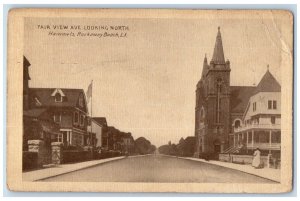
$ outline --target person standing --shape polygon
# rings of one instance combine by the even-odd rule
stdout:
[[[255,157],[253,157],[252,166],[255,168],[259,168],[260,167],[261,159],[261,153],[258,147],[254,152],[253,156]]]

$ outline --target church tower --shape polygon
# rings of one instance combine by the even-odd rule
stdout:
[[[207,63],[207,59],[205,55],[201,78],[197,85],[196,96],[196,106],[195,111],[196,115],[195,122],[195,133],[197,141],[196,144],[196,154],[201,155],[201,154],[210,153],[216,154],[221,152],[228,147],[228,134],[230,130],[230,64],[229,60],[225,61],[220,27],[219,26],[215,44],[213,55],[209,65]]]

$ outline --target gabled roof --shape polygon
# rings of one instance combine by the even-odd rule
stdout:
[[[223,49],[222,40],[221,36],[220,27],[218,27],[218,31],[215,44],[212,60],[215,64],[225,64],[224,52]]]
[[[268,69],[257,86],[255,91],[254,91],[253,95],[259,92],[281,92],[281,87],[280,85],[274,77],[270,72],[269,69]]]
[[[247,106],[249,100],[253,93],[256,88],[257,87],[251,86],[230,86],[231,95],[230,98],[230,103],[231,113],[243,113],[245,110]]]
[[[52,94],[56,89],[57,88],[30,88],[29,91],[30,103],[30,107],[32,108],[36,108],[37,106],[35,105],[36,101],[36,99],[41,103],[41,107],[47,107],[51,106],[60,107],[79,107],[78,105],[78,101],[79,97],[81,94],[83,95],[85,108],[82,108],[86,111],[88,110],[87,109],[84,92],[83,89],[72,89],[60,88],[60,89],[65,95],[62,102],[55,102],[55,97],[51,96]]]
[[[92,119],[94,120],[99,124],[103,126],[107,126],[107,122],[105,117],[93,117]]]

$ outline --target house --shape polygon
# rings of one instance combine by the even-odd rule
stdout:
[[[280,85],[268,69],[255,89],[252,94],[248,101],[246,109],[242,118],[238,119],[234,122],[234,130],[233,137],[234,135],[234,140],[233,144],[236,152],[242,149],[247,153],[248,152],[253,153],[254,149],[258,148],[264,153],[271,153],[280,159],[281,139],[281,87]]]
[[[84,91],[81,89],[52,88],[51,88],[29,88],[29,107],[32,109],[47,109],[48,114],[52,117],[54,122],[58,124],[60,128],[60,133],[52,140],[57,142],[61,142],[65,145],[83,146],[87,144],[88,137],[87,130],[87,113],[88,113]]]
[[[124,153],[133,154],[135,150],[135,146],[134,139],[131,134],[132,133],[127,133],[123,132],[121,133],[121,137],[122,143],[121,141],[122,148],[122,152]]]
[[[104,130],[102,140],[102,147],[107,150],[112,150],[119,151],[125,153],[130,153],[128,154],[134,153],[135,147],[135,142],[133,138],[131,133],[129,133],[123,132],[119,130],[112,126],[106,126],[108,127],[104,127]]]
[[[116,145],[117,137],[117,136],[120,131],[114,127],[112,126],[107,126],[104,130],[104,132],[102,138],[102,144],[104,149],[109,150],[116,150],[117,148],[117,143]]]
[[[107,123],[106,118],[104,117],[94,117],[90,118],[89,116],[89,123],[87,127],[88,132],[90,136],[91,141],[90,144],[96,147],[101,147],[103,146],[102,141],[104,132],[106,131]]]
[[[48,108],[40,108],[30,107],[30,93],[29,82],[30,78],[29,73],[29,68],[31,65],[27,58],[23,55],[23,151],[28,151],[28,140],[43,140],[46,147],[49,152],[51,148],[51,139],[54,139],[60,132],[59,125],[54,122],[53,117],[49,113]]]

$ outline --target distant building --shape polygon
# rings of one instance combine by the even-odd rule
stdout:
[[[133,135],[132,137],[131,133],[126,133],[122,132],[121,134],[121,138],[122,142],[121,141],[122,148],[122,152],[125,153],[131,154],[134,153],[135,149],[135,148],[134,144],[135,146]]]
[[[246,109],[242,118],[235,121],[234,128],[234,146],[236,148],[231,151],[233,152],[238,152],[242,149],[247,152],[252,151],[257,148],[264,152],[271,153],[280,157],[281,141],[281,87],[280,85],[270,72],[268,69],[258,85],[253,92],[251,97],[249,99]]]
[[[104,130],[102,140],[102,147],[107,150],[112,150],[119,151],[123,153],[127,153],[126,152],[130,154],[134,152],[135,148],[135,142],[133,138],[131,133],[129,133],[123,132],[119,130],[112,126],[108,126],[104,128]]]
[[[105,132],[107,126],[107,122],[105,117],[92,117],[94,118],[89,118],[90,120],[90,122],[87,128],[89,134],[91,139],[89,143],[90,144],[96,147],[102,147],[103,145],[102,141],[104,132]]]
[[[247,112],[245,117],[245,111],[249,109],[249,99],[251,102],[256,102],[257,111],[261,106],[258,100],[262,94],[258,92],[260,87],[250,86],[230,86],[230,75],[231,69],[229,60],[225,60],[221,34],[219,27],[218,30],[213,55],[209,64],[205,55],[201,78],[197,84],[196,91],[195,124],[195,135],[196,139],[195,156],[198,157],[204,154],[215,154],[222,153],[232,149],[237,144],[237,138],[234,129],[240,126],[244,117],[246,121],[254,121],[254,119],[250,119],[260,117],[261,123],[272,114],[275,118],[275,121],[278,121],[279,115],[279,102],[275,103],[278,109],[271,112],[265,113],[260,116],[259,114],[251,112]],[[279,97],[273,94],[274,90],[277,92],[280,87],[276,80],[277,85],[268,85],[268,89],[273,95]],[[270,73],[268,72],[266,76],[270,78]]]

